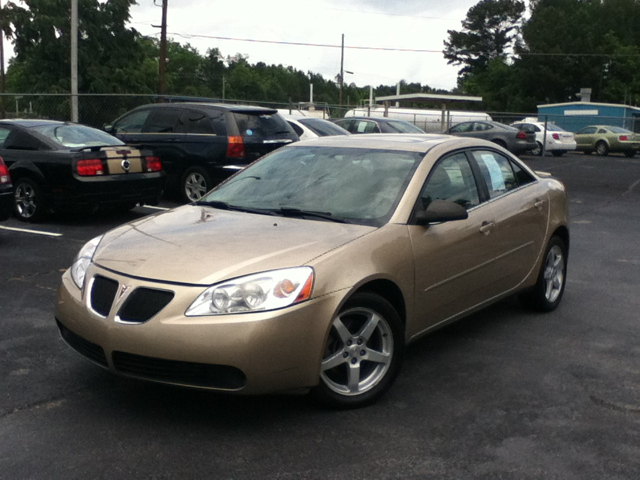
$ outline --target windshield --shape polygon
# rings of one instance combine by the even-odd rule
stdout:
[[[425,133],[424,131],[412,124],[407,122],[401,121],[387,121],[387,125],[392,129],[400,133]]]
[[[125,145],[120,140],[102,131],[93,128],[75,124],[57,124],[52,125],[45,125],[33,127],[33,129],[62,146],[70,148],[82,148],[96,146],[114,146]]]
[[[419,153],[320,146],[283,148],[265,157],[231,178],[201,199],[201,203],[210,202],[215,207],[222,202],[231,207],[251,210],[260,209],[269,214],[287,214],[294,210],[314,212],[334,220],[376,226],[384,225],[393,213],[411,177],[423,155]]]
[[[300,123],[306,126],[315,133],[320,136],[347,135],[349,135],[349,132],[337,125],[331,122],[324,120],[316,118],[301,118],[297,119]]]

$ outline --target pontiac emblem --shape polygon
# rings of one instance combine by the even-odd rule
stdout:
[[[121,165],[124,171],[128,172],[131,166],[131,164],[129,160],[125,159],[123,161],[122,159]]]
[[[131,286],[129,285],[122,285],[119,292],[118,297],[118,301],[122,299],[125,294],[131,289]]]

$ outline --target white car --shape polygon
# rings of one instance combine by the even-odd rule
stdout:
[[[546,142],[545,150],[555,156],[561,156],[566,152],[575,150],[577,146],[574,134],[566,131],[552,123],[547,123]],[[545,141],[545,126],[544,122],[534,121],[528,121],[525,118],[525,121],[513,123],[512,126],[526,132],[534,132],[536,137],[537,148],[531,151],[531,155],[542,155],[543,151],[543,145]]]
[[[306,117],[283,115],[283,116],[299,137],[300,141],[323,136],[346,135],[351,135],[348,131],[330,121],[313,117]]]

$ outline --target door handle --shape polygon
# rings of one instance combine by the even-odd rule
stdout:
[[[542,210],[542,206],[543,208],[545,202],[542,200],[538,200],[534,203],[534,207],[538,209],[540,211]]]
[[[484,221],[479,229],[482,234],[487,235],[490,233],[491,229],[495,226],[495,222]]]

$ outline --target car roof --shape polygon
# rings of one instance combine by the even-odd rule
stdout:
[[[450,143],[459,148],[475,146],[496,146],[490,142],[474,138],[465,138],[442,134],[426,134],[376,134],[341,136],[326,136],[307,141],[302,141],[290,144],[286,148],[294,148],[308,146],[333,147],[364,148],[375,150],[394,150],[424,153],[436,146]]]
[[[41,119],[0,119],[0,124],[9,124],[16,125],[28,128],[31,127],[49,125],[61,125],[67,123],[62,121]]]
[[[235,112],[256,112],[256,111],[264,113],[277,113],[276,109],[262,107],[249,105],[241,105],[220,103],[190,102],[172,102],[168,103],[160,103],[141,105],[135,109],[150,108],[186,107],[205,110],[225,110]]]

